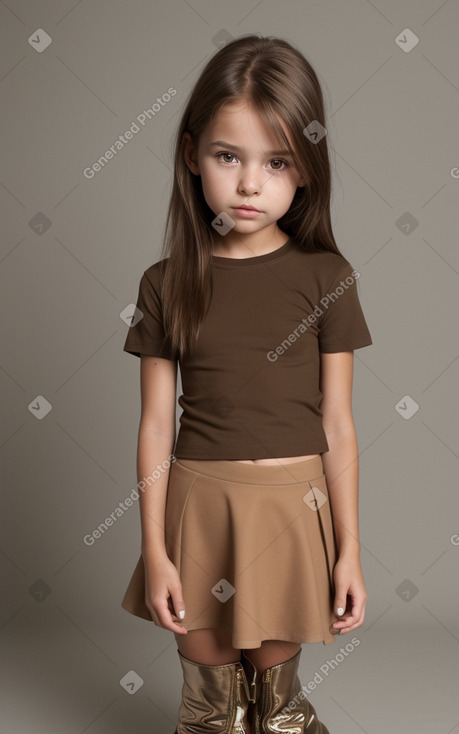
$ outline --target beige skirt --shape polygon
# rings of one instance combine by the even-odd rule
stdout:
[[[331,643],[336,639],[328,628],[338,618],[333,611],[334,595],[333,570],[337,554],[328,490],[321,456],[299,462],[272,466],[246,464],[229,461],[175,459],[170,468],[165,517],[165,538],[167,554],[177,569],[181,581],[186,614],[181,624],[188,630],[207,628],[225,629],[230,633],[233,647],[237,649],[258,648],[265,639],[281,640],[299,643]],[[129,613],[153,621],[145,602],[145,567],[140,556],[120,605]]]

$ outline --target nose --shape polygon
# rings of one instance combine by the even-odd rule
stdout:
[[[246,170],[241,173],[240,179],[238,187],[238,192],[242,195],[251,196],[259,193],[262,183],[253,169],[251,170]]]

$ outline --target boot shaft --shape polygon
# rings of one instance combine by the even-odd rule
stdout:
[[[213,666],[196,663],[187,659],[177,650],[182,668],[183,676],[182,698],[180,704],[176,734],[247,734],[247,712],[250,699],[250,691],[244,668],[240,662]]]
[[[255,709],[251,718],[254,734],[326,734],[330,733],[323,723],[318,720],[315,709],[303,693],[300,680],[298,676],[298,670],[301,653],[301,649],[293,657],[282,663],[266,668],[261,676],[257,690]],[[289,707],[291,701],[293,705]]]

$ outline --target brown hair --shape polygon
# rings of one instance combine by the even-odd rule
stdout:
[[[285,40],[273,37],[261,37],[250,34],[229,42],[215,54],[205,66],[189,96],[176,132],[173,186],[167,214],[161,259],[166,259],[161,274],[161,294],[165,330],[172,347],[182,358],[192,350],[210,301],[212,287],[211,268],[214,236],[211,221],[216,217],[204,198],[200,177],[191,173],[184,159],[183,134],[189,131],[194,147],[198,145],[200,135],[225,104],[243,99],[249,102],[273,132],[279,144],[291,151],[298,171],[310,181],[302,188],[297,188],[290,208],[278,222],[278,226],[307,251],[330,251],[341,255],[333,235],[330,215],[331,175],[326,135],[316,144],[305,142],[304,128],[316,120],[325,128],[325,115],[322,93],[316,73],[302,54]],[[283,121],[292,138],[293,150],[276,116]]]

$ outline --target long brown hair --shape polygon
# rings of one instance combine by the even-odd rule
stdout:
[[[315,144],[308,141],[302,130],[316,120],[326,129],[322,91],[316,73],[304,56],[287,41],[273,37],[261,37],[250,34],[229,42],[214,55],[203,69],[188,99],[176,132],[173,186],[167,214],[161,259],[168,258],[161,273],[161,295],[165,330],[173,350],[182,358],[191,352],[208,308],[212,289],[211,269],[214,234],[211,223],[216,216],[205,201],[200,177],[191,173],[184,159],[184,133],[189,132],[196,149],[201,134],[225,104],[243,99],[249,102],[272,131],[279,144],[293,155],[297,169],[309,182],[303,188],[297,188],[290,208],[278,222],[278,226],[289,236],[294,238],[305,251],[330,251],[342,255],[335,242],[330,218],[331,174],[326,134]],[[292,138],[291,146],[276,115],[283,121]]]

